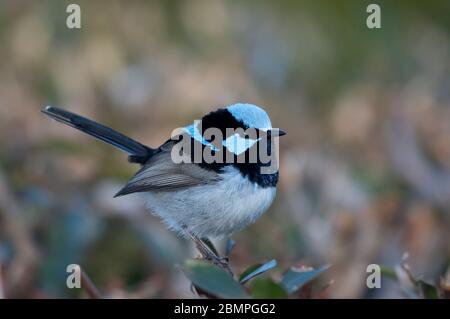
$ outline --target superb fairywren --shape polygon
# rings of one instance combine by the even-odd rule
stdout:
[[[274,138],[286,134],[282,131],[272,128],[270,118],[263,109],[255,105],[239,103],[212,112],[204,116],[201,120],[181,129],[158,148],[150,148],[112,129],[70,112],[54,107],[47,106],[43,112],[54,119],[73,127],[112,145],[128,153],[130,162],[141,164],[141,168],[115,196],[120,196],[144,191],[148,198],[148,205],[154,213],[160,217],[169,228],[182,235],[190,237],[204,257],[218,263],[223,263],[204,243],[200,238],[226,236],[251,224],[269,208],[275,196],[278,179],[278,166],[271,170],[266,169],[277,161]],[[269,161],[263,161],[262,154],[269,155]],[[204,154],[209,154],[211,158],[206,160]],[[200,160],[194,159],[200,153]],[[209,130],[213,130],[213,134],[207,134]],[[180,161],[177,156],[185,160]]]

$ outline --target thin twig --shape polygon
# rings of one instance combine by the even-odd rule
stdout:
[[[84,271],[85,270],[81,269],[81,284],[82,286],[85,290],[88,296],[92,299],[103,299],[103,298],[99,291],[89,277]]]

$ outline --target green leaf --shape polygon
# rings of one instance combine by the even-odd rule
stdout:
[[[330,267],[330,265],[325,265],[316,269],[308,270],[304,270],[292,268],[283,276],[281,283],[282,285],[289,294],[291,294],[298,290],[308,283],[316,278]]]
[[[182,269],[186,276],[191,280],[194,285],[211,294],[220,298],[249,298],[243,287],[226,272],[222,269],[205,261],[199,260],[188,260],[183,263]]]
[[[225,251],[225,256],[228,258],[236,244],[235,241],[230,238],[227,241]]]
[[[287,293],[281,285],[275,282],[270,278],[257,278],[252,282],[251,289],[251,293],[254,298],[267,299],[284,299],[288,297]]]
[[[427,282],[422,280],[418,280],[418,282],[417,282],[422,292],[424,298],[427,299],[439,299],[439,291],[437,287]]]
[[[218,252],[213,243],[207,238],[202,238],[203,243],[205,243],[212,252],[217,256],[219,256]]]
[[[397,280],[397,275],[394,269],[387,266],[382,265],[380,266],[381,272],[381,274],[391,279],[396,280]]]
[[[239,279],[239,284],[244,284],[251,279],[277,266],[277,264],[276,260],[272,260],[268,262],[263,264],[259,264],[253,265],[247,268],[241,275]]]

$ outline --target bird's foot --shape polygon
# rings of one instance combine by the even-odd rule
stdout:
[[[192,241],[195,243],[197,249],[200,253],[203,259],[209,261],[223,269],[233,276],[233,274],[229,265],[229,258],[227,257],[221,257],[212,251],[210,247],[203,242],[200,238],[190,232],[187,232]]]
[[[229,259],[226,257],[221,257],[216,255],[213,252],[211,256],[207,256],[205,259],[209,260],[215,264],[216,265],[228,272],[229,274],[233,276],[234,275],[229,265]]]

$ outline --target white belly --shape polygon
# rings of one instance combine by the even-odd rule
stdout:
[[[274,198],[276,191],[276,187],[263,188],[245,178],[234,168],[230,166],[225,168],[224,179],[213,185],[203,185],[190,188],[186,190],[171,192],[148,193],[148,206],[154,213],[160,217],[169,228],[183,235],[181,227],[185,226],[192,232],[201,237],[220,237],[228,235],[253,223],[268,209]]]

